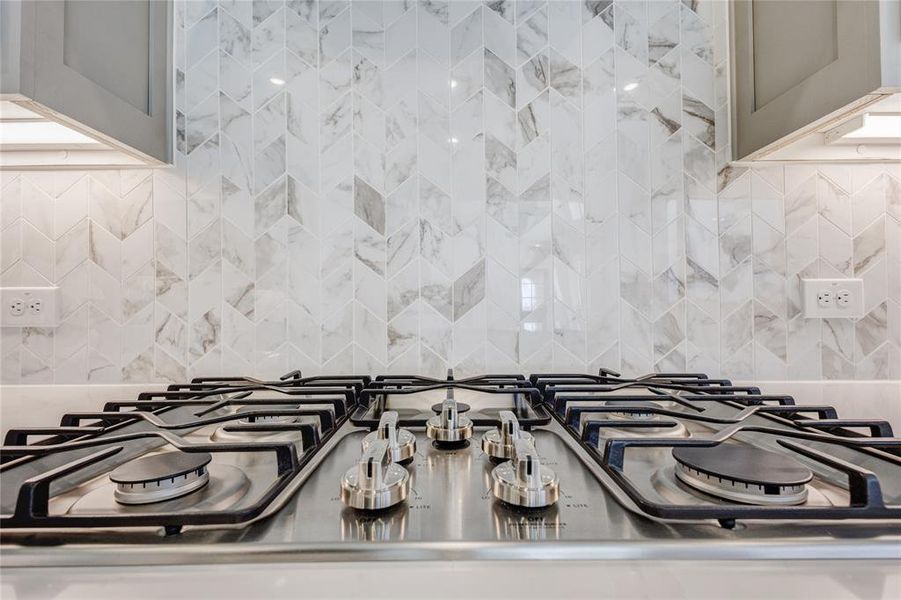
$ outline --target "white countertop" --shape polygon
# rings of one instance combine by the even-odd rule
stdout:
[[[3,569],[0,573],[0,595],[5,600],[88,598],[98,600],[117,598],[215,598],[221,600],[244,598],[336,598],[353,597],[401,599],[410,598],[515,598],[519,599],[576,598],[662,599],[679,598],[781,599],[786,598],[825,599],[892,599],[901,598],[901,562],[880,561],[710,562],[701,564],[684,561],[653,562],[649,561],[565,562],[538,562],[358,563],[279,564],[244,566],[227,565],[172,567],[72,569]]]

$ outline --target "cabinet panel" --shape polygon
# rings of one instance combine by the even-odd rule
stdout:
[[[752,0],[753,33],[765,32],[765,35],[753,35],[753,47],[755,110],[761,107],[838,59],[838,53],[836,0],[797,3],[789,2],[782,3],[769,0]]]
[[[762,148],[867,95],[880,87],[879,6],[875,0],[736,0],[732,6],[733,60],[733,158],[742,159]]]
[[[169,162],[171,131],[170,2],[166,0],[44,0],[34,3],[34,87],[27,95],[43,105],[160,161]]]
[[[128,2],[107,2],[66,0],[64,10],[64,24],[63,61],[66,66],[145,113],[149,113],[150,103],[149,92],[152,78],[150,56],[152,47],[150,38],[151,22],[150,2],[146,0],[132,0]]]

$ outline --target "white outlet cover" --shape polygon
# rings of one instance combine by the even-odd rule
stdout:
[[[58,323],[59,287],[1,287],[0,292],[0,327],[56,327]],[[25,305],[25,310],[19,315],[13,314],[11,307],[16,300],[21,300]],[[41,306],[41,312],[36,314],[28,308],[33,300],[40,300]]]
[[[855,318],[862,317],[864,312],[864,287],[862,279],[801,279],[802,315],[806,318]],[[824,306],[817,300],[821,292],[830,292],[832,300],[828,305]],[[848,292],[849,300],[844,306],[836,300],[840,292]]]

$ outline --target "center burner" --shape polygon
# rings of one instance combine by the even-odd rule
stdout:
[[[124,464],[115,469],[109,476],[110,480],[118,485],[113,495],[118,503],[129,505],[155,503],[183,496],[202,488],[210,481],[207,466],[211,461],[211,454],[203,452],[192,453],[176,451],[144,457]]]
[[[764,505],[795,505],[804,503],[808,495],[807,483],[812,480],[813,474],[806,466],[789,456],[757,448],[730,444],[720,444],[712,447],[681,446],[673,448],[672,454],[677,462],[675,470],[676,477],[690,487],[720,498],[745,504]]]

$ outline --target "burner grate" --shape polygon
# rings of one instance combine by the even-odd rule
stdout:
[[[345,376],[302,378],[297,371],[274,384],[248,378],[218,378],[171,386],[166,392],[140,393],[136,401],[108,402],[102,411],[64,414],[59,428],[23,428],[10,430],[0,451],[3,462],[0,469],[8,486],[11,479],[22,478],[16,487],[14,509],[0,517],[1,528],[163,527],[167,534],[178,533],[185,525],[222,525],[246,523],[262,515],[266,509],[289,500],[282,494],[356,407],[358,391],[370,382],[369,378]],[[52,488],[56,482],[90,478],[120,464],[137,464],[131,458],[149,449],[176,450],[188,463],[225,453],[271,456],[275,473],[260,494],[237,507],[220,510],[143,511],[136,510],[123,514],[91,514],[51,513]],[[238,441],[198,443],[187,439],[190,432],[221,423],[228,432],[297,432],[299,445],[292,441]],[[36,470],[29,462],[51,459],[36,476],[22,475]],[[197,487],[207,473],[197,473]],[[34,436],[50,437],[28,444]],[[112,473],[121,479],[122,466]],[[250,397],[256,393],[267,397]]]
[[[685,375],[661,374],[613,383],[603,370],[599,376],[565,375],[533,375],[531,380],[544,391],[545,403],[552,408],[552,413],[582,446],[642,514],[665,520],[718,520],[723,527],[732,528],[739,519],[794,520],[901,519],[901,505],[886,504],[878,474],[836,455],[852,451],[870,465],[878,463],[882,470],[901,476],[901,438],[894,437],[890,424],[881,420],[840,420],[834,408],[826,406],[798,406],[790,396],[762,395],[756,388],[736,387],[726,380],[714,380],[713,385],[697,374]],[[668,448],[675,454],[690,454],[692,449],[724,447],[752,435],[769,439],[789,457],[801,457],[810,464],[842,474],[847,482],[848,504],[843,506],[805,506],[803,485],[785,486],[783,503],[743,502],[712,504],[680,504],[660,501],[645,491],[630,471],[627,455],[649,448]],[[712,428],[708,436],[666,437],[639,434],[656,426],[693,422]],[[674,409],[646,404],[661,399],[660,388],[677,391],[677,395],[663,394],[676,405]],[[663,420],[634,419],[625,421],[612,416],[624,413],[652,414]],[[694,477],[696,485],[712,473],[694,468],[683,473],[683,478]],[[613,430],[633,430],[637,435],[615,437],[602,435]],[[714,406],[735,409],[731,416],[722,416],[723,410],[713,411]],[[621,395],[626,387],[636,394]],[[719,485],[725,486],[722,477],[715,477]],[[615,401],[608,407],[603,401]],[[598,415],[592,419],[583,418],[588,415]],[[704,477],[693,476],[695,470]]]

